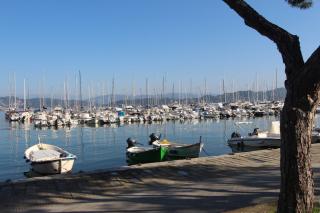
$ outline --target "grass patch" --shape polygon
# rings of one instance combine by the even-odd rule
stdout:
[[[242,208],[226,212],[229,213],[275,213],[277,209],[277,203],[276,201],[268,203],[260,204],[259,204]]]
[[[313,213],[320,213],[320,203],[318,202],[316,203],[314,203]]]

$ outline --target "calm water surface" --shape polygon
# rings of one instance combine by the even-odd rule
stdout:
[[[162,137],[172,141],[191,144],[197,142],[201,136],[204,143],[204,151],[200,156],[228,154],[232,152],[226,141],[233,131],[238,130],[244,135],[252,131],[254,127],[258,127],[263,130],[268,129],[271,121],[278,120],[278,117],[269,117],[241,120],[240,119],[195,121],[154,123],[150,124],[133,124],[95,127],[79,126],[72,128],[63,128],[55,129],[51,128],[43,129],[35,129],[32,124],[28,125],[15,122],[10,123],[4,119],[4,113],[0,113],[0,154],[1,158],[0,165],[0,181],[20,179],[25,178],[24,173],[30,170],[29,166],[23,158],[25,149],[37,143],[39,135],[43,143],[47,143],[55,145],[67,150],[77,156],[73,169],[73,173],[81,171],[90,171],[98,169],[108,169],[126,165],[125,152],[127,137],[133,137],[141,143],[147,145],[148,141],[148,135],[154,132],[162,135]],[[234,125],[239,121],[247,121],[252,122],[249,124]]]

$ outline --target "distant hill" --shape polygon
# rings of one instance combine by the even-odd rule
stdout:
[[[250,90],[248,91],[238,91],[234,93],[226,93],[226,95],[213,95],[215,96],[210,95],[203,97],[202,98],[209,102],[227,102],[227,103],[236,101],[237,100],[244,100],[254,102],[258,100],[260,101],[267,100],[284,100],[286,93],[286,89],[284,88],[279,88],[275,90],[262,91],[256,92]]]
[[[259,100],[259,101],[268,100],[284,100],[286,93],[285,88],[279,88],[276,90],[271,90],[263,92],[245,91],[238,91],[234,93],[228,93],[221,95],[208,95],[199,97],[193,94],[167,94],[162,97],[162,99],[160,95],[150,95],[148,99],[145,95],[141,96],[136,96],[134,100],[132,97],[128,97],[124,95],[116,95],[115,97],[116,105],[126,104],[130,105],[135,104],[140,104],[144,105],[148,104],[152,105],[159,104],[170,103],[176,101],[178,102],[180,98],[181,103],[185,103],[187,98],[188,103],[195,102],[203,101],[210,102],[224,102],[226,99],[226,102],[233,102],[239,100],[251,101],[252,102]],[[110,103],[112,99],[109,95],[107,96],[101,96],[91,99],[91,105],[99,106],[111,104]],[[44,100],[41,100],[41,105],[45,105],[47,107],[60,105],[61,107],[66,105],[65,101],[60,99],[56,99],[44,98]],[[40,98],[32,98],[27,101],[27,105],[32,108],[39,109],[40,105]],[[8,107],[9,99],[8,95],[5,97],[0,97],[0,108]],[[69,100],[68,103],[69,106],[80,105],[79,100]],[[23,99],[17,97],[17,104],[21,109],[23,106]],[[87,108],[90,104],[90,100],[83,100],[82,105]],[[13,97],[11,101],[13,104]]]

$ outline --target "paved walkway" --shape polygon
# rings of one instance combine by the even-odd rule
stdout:
[[[209,157],[187,160],[147,164],[139,166],[133,166],[115,171],[107,171],[60,176],[36,178],[18,182],[2,184],[0,188],[0,204],[1,212],[125,212],[222,212],[260,203],[269,202],[277,200],[280,179],[279,168],[279,149],[275,150],[266,150],[213,157]],[[319,195],[320,155],[320,143],[312,146],[312,154],[316,191],[316,195]]]

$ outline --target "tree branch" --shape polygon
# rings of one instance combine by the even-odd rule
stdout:
[[[283,61],[286,66],[286,72],[288,80],[295,70],[300,70],[304,64],[304,62],[300,48],[300,44],[298,36],[290,34],[290,33],[276,25],[270,22],[262,16],[243,0],[222,0],[232,9],[239,15],[244,19],[246,25],[254,29],[261,34],[266,37],[275,42],[282,56]]]
[[[312,99],[315,101],[319,99],[318,95],[320,87],[320,45],[313,53],[309,58],[305,64],[302,70],[296,78],[299,82],[302,78],[304,82],[308,82],[308,83],[304,85],[306,86],[305,91],[310,91],[314,92],[314,94],[310,94]]]
[[[308,59],[305,64],[305,66],[307,66],[311,64],[320,63],[320,45],[312,54]]]

